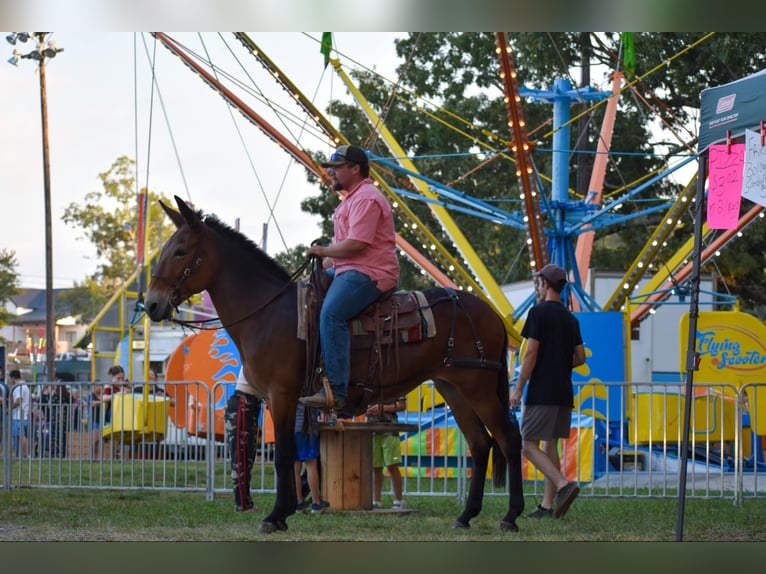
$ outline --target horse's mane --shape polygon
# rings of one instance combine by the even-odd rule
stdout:
[[[242,233],[236,230],[220,220],[217,216],[208,214],[204,216],[204,222],[218,233],[237,243],[243,247],[257,259],[261,263],[270,269],[277,278],[289,281],[290,275],[284,267],[258,247],[255,243]],[[202,211],[198,211],[198,216],[203,217]]]

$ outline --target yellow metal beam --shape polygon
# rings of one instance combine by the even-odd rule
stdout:
[[[696,192],[696,177],[695,175],[679,195],[674,203],[663,217],[662,222],[658,224],[644,246],[634,260],[615,291],[604,306],[604,310],[618,310],[622,308],[627,298],[633,294],[633,290],[649,269],[649,263],[655,260],[656,256],[666,239],[674,230],[679,219]],[[673,272],[684,258],[688,256],[692,248],[693,238],[690,238],[675,255],[665,265]],[[667,272],[664,268],[659,274],[665,274],[663,281],[667,278]],[[705,234],[709,233],[706,223],[703,229]],[[657,284],[656,275],[654,279],[649,283]],[[641,291],[645,293],[646,289]]]

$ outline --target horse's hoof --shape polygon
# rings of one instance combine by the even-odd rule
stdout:
[[[272,534],[280,530],[286,530],[287,528],[286,524],[282,523],[283,528],[280,528],[280,524],[271,522],[263,521],[260,526],[258,532],[261,534]]]
[[[468,529],[470,528],[470,524],[459,521],[461,520],[457,520],[453,523],[452,528],[455,529]]]
[[[510,522],[508,521],[502,521],[499,526],[500,531],[519,532],[519,529],[515,521]]]

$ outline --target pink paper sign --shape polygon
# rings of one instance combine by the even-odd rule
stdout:
[[[709,146],[709,180],[707,200],[707,224],[710,229],[736,229],[739,216],[741,199],[745,148],[745,144],[731,144],[728,151],[726,144]]]

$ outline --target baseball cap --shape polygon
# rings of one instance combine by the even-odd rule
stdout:
[[[364,150],[360,147],[353,145],[342,145],[332,154],[329,161],[322,163],[322,167],[332,167],[342,165],[349,162],[360,164],[368,164],[368,158]]]
[[[533,277],[541,276],[547,280],[551,285],[564,287],[562,286],[567,283],[567,274],[565,270],[558,265],[551,263],[546,265],[539,271],[533,273]]]

